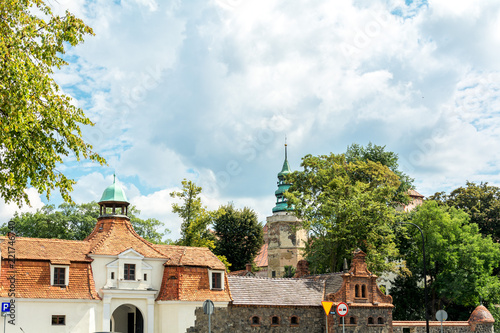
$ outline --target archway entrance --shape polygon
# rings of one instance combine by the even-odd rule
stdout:
[[[141,312],[138,308],[133,305],[129,304],[123,304],[116,309],[113,313],[111,320],[111,325],[110,327],[112,332],[131,333],[144,333],[144,321],[143,316]]]

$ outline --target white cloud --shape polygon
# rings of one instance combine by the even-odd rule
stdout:
[[[499,93],[498,78],[500,67],[497,57],[500,50],[500,4],[496,1],[414,1],[408,7],[403,0],[383,1],[326,1],[232,0],[155,2],[151,0],[112,2],[101,0],[89,2],[62,3],[71,7],[93,27],[96,35],[69,52],[74,59],[66,70],[57,76],[66,91],[79,96],[78,102],[97,123],[95,129],[85,129],[85,135],[108,159],[110,166],[127,179],[129,186],[144,209],[170,220],[167,190],[179,187],[183,178],[193,179],[207,189],[207,202],[214,206],[231,201],[252,203],[262,216],[274,206],[275,176],[281,166],[284,135],[289,137],[291,164],[298,169],[300,155],[345,151],[346,146],[354,142],[365,144],[372,141],[398,153],[405,168],[425,194],[464,184],[467,179],[498,181],[499,154],[495,152],[500,142]],[[100,195],[102,174],[85,168],[81,173],[75,195],[85,201]],[[176,229],[179,222],[168,222]]]
[[[20,213],[27,212],[34,212],[44,206],[40,196],[34,188],[28,188],[26,192],[30,201],[30,206],[26,205],[19,207],[13,203],[6,204],[3,200],[0,200],[0,224],[6,223],[13,217],[16,212]]]

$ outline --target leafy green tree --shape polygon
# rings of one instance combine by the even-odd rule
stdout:
[[[303,157],[301,165],[305,170],[292,173],[286,179],[293,184],[285,196],[295,208],[295,213],[303,222],[303,226],[311,235],[305,250],[306,257],[310,264],[310,270],[317,273],[341,271],[344,258],[351,258],[353,251],[359,248],[366,252],[368,265],[372,271],[379,272],[394,268],[394,264],[385,259],[394,257],[397,253],[392,228],[394,217],[393,199],[400,184],[398,177],[387,167],[378,162],[357,160],[348,162],[343,154],[331,154],[314,157],[310,155]]]
[[[497,266],[500,259],[500,245],[492,240],[490,236],[483,236],[479,231],[477,224],[469,222],[469,216],[464,212],[458,209],[441,205],[434,201],[427,201],[408,215],[409,220],[419,226],[424,232],[427,266],[427,277],[432,314],[444,307],[454,320],[467,320],[471,312],[482,300],[488,304],[497,304],[500,300],[499,292],[500,282],[497,276],[493,275],[493,269]],[[421,236],[418,230],[411,226],[402,226],[403,233],[400,242],[400,252],[406,261],[406,267],[412,272],[412,276],[402,276],[401,286],[413,285],[413,291],[419,288],[415,286],[415,277],[419,277],[419,281],[423,280],[423,267],[421,247]],[[396,309],[407,307],[409,300],[406,288],[391,290],[396,307],[395,318],[400,319],[415,319]],[[423,292],[420,285],[420,295],[413,293],[417,299],[417,304],[422,304]]]
[[[407,193],[413,186],[413,179],[400,170],[399,171],[398,156],[395,152],[385,151],[385,146],[374,145],[371,142],[365,147],[355,143],[347,147],[346,155],[346,162],[365,161],[369,161],[378,162],[386,166],[399,177],[400,184],[398,189],[395,194],[393,201],[395,205],[406,204],[408,203],[410,199]]]
[[[225,256],[232,265],[232,270],[239,270],[244,269],[247,263],[252,263],[255,257],[258,253],[263,243],[263,230],[262,226],[258,221],[257,214],[251,209],[246,207],[240,210],[235,209],[233,204],[230,203],[224,206],[221,206],[215,216],[213,224],[216,239],[214,253]]]
[[[182,191],[175,191],[170,193],[171,198],[181,198],[182,204],[176,203],[172,204],[173,212],[178,214],[183,220],[181,227],[181,237],[176,243],[177,245],[190,246],[207,247],[211,249],[215,248],[215,238],[208,228],[212,221],[212,215],[202,204],[200,196],[202,188],[197,186],[194,182],[184,179],[182,182],[183,187]]]
[[[296,268],[292,266],[287,265],[285,266],[284,267],[284,272],[285,270],[283,277],[286,278],[293,278],[296,272]]]
[[[90,234],[94,228],[99,214],[99,205],[95,202],[91,202],[78,205],[74,204],[63,203],[56,209],[54,205],[47,205],[33,213],[16,213],[12,219],[15,223],[15,232],[17,236],[37,238],[51,238],[77,240],[82,240]],[[164,235],[170,232],[167,228],[164,232],[159,231],[163,224],[156,219],[141,220],[137,215],[141,213],[133,205],[129,210],[129,216],[132,224],[135,230],[140,236],[153,243],[166,243],[170,242],[169,240],[163,241]],[[10,231],[5,222],[0,228],[0,233],[6,234]]]
[[[455,207],[463,210],[470,215],[470,223],[476,223],[483,235],[491,235],[495,241],[500,241],[500,188],[495,186],[488,185],[488,182],[478,184],[466,181],[466,187],[460,187],[454,190],[448,195],[444,192],[437,192],[427,200],[433,200],[446,205]]]
[[[15,202],[19,205],[24,201],[29,203],[25,189],[32,186],[49,198],[52,190],[58,188],[64,200],[71,201],[70,192],[75,181],[67,177],[56,168],[64,156],[73,155],[78,161],[82,158],[104,163],[104,159],[92,150],[92,146],[82,139],[80,125],[93,125],[80,108],[74,107],[70,97],[62,94],[52,75],[55,68],[59,69],[67,63],[61,57],[67,46],[75,46],[83,41],[83,37],[88,34],[93,34],[92,29],[68,11],[64,17],[53,15],[50,7],[41,0],[10,0],[0,2],[0,171],[0,196],[7,202]]]

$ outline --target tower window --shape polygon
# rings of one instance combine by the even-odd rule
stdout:
[[[113,272],[111,272],[111,279],[114,280],[115,278],[115,273]]]
[[[291,326],[292,325],[298,325],[299,323],[299,318],[296,316],[292,316],[290,319]]]
[[[374,321],[372,317],[369,317],[368,320],[368,325],[373,325],[374,323]]]
[[[271,325],[279,325],[280,321],[280,320],[278,316],[273,316],[271,320]]]
[[[251,324],[254,325],[260,325],[260,318],[257,316],[253,316],[251,319]]]
[[[349,324],[353,324],[352,325],[356,324],[356,320],[355,317],[350,317],[349,322]]]
[[[359,285],[355,285],[355,297],[359,297]]]
[[[382,317],[378,317],[377,323],[381,325],[384,324],[384,319]]]
[[[142,280],[147,281],[147,274],[144,274],[144,279]]]
[[[366,286],[364,285],[362,285],[361,290],[361,297],[364,298],[366,297]]]

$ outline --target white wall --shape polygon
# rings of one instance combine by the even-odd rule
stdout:
[[[100,301],[81,300],[41,299],[25,299],[17,298],[15,301],[16,310],[15,315],[15,327],[7,323],[6,332],[21,332],[20,327],[27,333],[92,333],[97,331],[96,322],[96,313],[100,305]],[[66,315],[66,325],[62,326],[52,326],[52,315]],[[7,302],[9,299],[2,299],[2,302]]]

